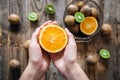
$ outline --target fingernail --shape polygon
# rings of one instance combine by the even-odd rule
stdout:
[[[65,28],[66,31],[69,31],[68,28]]]
[[[54,24],[57,24],[57,21],[53,21]]]
[[[52,20],[48,20],[48,22],[52,22]]]

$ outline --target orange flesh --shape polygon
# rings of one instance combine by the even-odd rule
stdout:
[[[41,32],[41,35],[39,37],[39,41],[41,45],[43,48],[44,49],[49,52],[51,53],[55,53],[60,51],[66,46],[67,42],[67,35],[65,31],[65,30],[60,27],[56,25],[49,25],[44,28],[43,29]]]
[[[84,34],[89,35],[93,34],[96,30],[98,26],[97,20],[93,17],[86,17],[84,21],[80,24],[80,29]]]

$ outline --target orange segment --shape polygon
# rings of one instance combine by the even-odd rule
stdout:
[[[42,48],[48,52],[52,53],[56,53],[62,50],[62,48],[63,50],[66,45],[68,40],[67,35],[64,29],[57,25],[50,24],[46,26],[40,31],[39,40],[39,42]]]
[[[96,19],[93,17],[86,17],[82,23],[81,21],[80,28],[81,32],[82,32],[87,35],[91,35],[96,31],[98,27],[98,23]]]

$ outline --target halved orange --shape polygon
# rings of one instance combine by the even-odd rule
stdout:
[[[91,35],[96,31],[98,27],[98,23],[96,19],[97,18],[91,17],[86,17],[82,23],[81,21],[80,28],[81,32],[85,34],[86,35]]]
[[[64,29],[61,27],[57,25],[51,24],[46,25],[48,26],[43,27],[41,31],[40,32],[39,38],[39,42],[42,48],[48,52],[52,53],[56,53],[60,51],[65,48],[66,45],[68,41],[68,38],[66,33]]]

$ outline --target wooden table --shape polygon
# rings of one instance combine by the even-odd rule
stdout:
[[[26,40],[30,39],[31,35],[38,26],[39,26],[46,21],[50,19],[55,20],[57,20],[60,25],[63,25],[63,15],[66,5],[72,1],[73,0],[0,0],[0,27],[2,30],[2,36],[0,36],[0,80],[17,80],[20,78],[19,77],[24,70],[27,64],[28,57],[28,53],[23,47],[22,49],[22,45]],[[112,34],[112,38],[108,41],[106,42],[101,35],[101,33],[100,32],[92,38],[92,41],[88,43],[77,43],[78,47],[78,62],[82,68],[86,73],[90,80],[120,80],[120,0],[94,0],[101,8],[104,14],[104,23],[110,23],[112,26],[113,31]],[[104,48],[110,51],[111,55],[110,60],[109,58],[106,62],[102,59],[99,60],[99,63],[98,63],[94,65],[87,65],[85,61],[85,58],[88,53],[99,53],[97,52],[101,49]],[[53,65],[52,62],[46,74],[42,79],[43,80],[64,80],[64,78],[56,69]],[[19,15],[21,19],[19,29],[11,29],[11,27],[8,21],[8,17],[11,13],[15,13]],[[50,3],[54,4],[56,9],[56,13],[54,16],[50,16],[47,14],[44,11],[46,4]],[[31,23],[28,19],[27,17],[29,12],[31,12],[32,11],[37,12],[39,17],[39,19],[38,23]],[[21,65],[20,69],[18,70],[15,69],[11,70],[8,64],[11,59],[16,59],[20,61]]]

